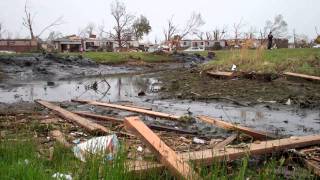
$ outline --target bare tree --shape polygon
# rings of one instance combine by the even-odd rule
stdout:
[[[199,31],[199,28],[205,24],[204,20],[202,19],[202,15],[199,13],[193,12],[190,17],[181,33],[180,34],[181,39],[182,39],[186,36],[190,34],[194,34]]]
[[[115,39],[117,41],[120,48],[124,47],[125,43],[129,40],[130,40],[132,32],[131,30],[131,26],[134,18],[134,16],[130,14],[126,11],[126,6],[122,3],[117,0],[115,0],[111,5],[111,14],[115,20],[116,22],[116,24],[113,29],[114,29],[115,32],[111,34],[111,37]]]
[[[224,38],[226,34],[227,30],[227,26],[224,26],[221,28],[216,27],[213,31],[213,39],[217,41],[218,40],[220,40]]]
[[[96,25],[93,23],[92,22],[88,23],[85,27],[86,28],[80,29],[79,30],[78,34],[80,37],[87,38],[94,34],[95,28],[96,30]]]
[[[4,28],[3,23],[0,22],[0,40],[2,38],[5,32],[6,32]]]
[[[242,23],[242,18],[238,23],[234,23],[233,25],[234,39],[236,44],[238,44],[238,41],[240,37],[242,34],[241,30],[244,26],[243,21]]]
[[[177,32],[177,27],[173,22],[173,15],[170,20],[169,18],[167,21],[167,27],[163,29],[163,32],[165,37],[165,41],[168,41],[173,39],[173,37]]]
[[[315,27],[315,31],[317,35],[318,36],[319,36],[318,29],[316,25]]]
[[[269,32],[273,32],[272,33],[275,38],[283,38],[287,36],[288,30],[288,25],[284,18],[281,14],[275,16],[273,21],[269,20],[267,20],[264,28],[263,31],[260,31],[261,36],[265,38],[264,39],[266,38]]]
[[[64,23],[63,20],[63,16],[58,17],[58,18],[48,25],[41,30],[39,34],[35,35],[34,30],[34,22],[35,14],[31,13],[30,9],[27,7],[28,3],[28,1],[26,0],[25,3],[24,9],[25,17],[23,17],[23,23],[22,23],[24,27],[26,27],[29,31],[31,39],[35,39],[40,37],[44,32],[55,26],[56,26],[60,25]]]
[[[55,40],[56,39],[60,38],[64,35],[60,32],[58,31],[51,31],[48,36],[46,40],[47,42],[51,42]]]

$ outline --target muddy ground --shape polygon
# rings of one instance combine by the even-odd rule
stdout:
[[[229,102],[241,106],[253,106],[257,104],[266,104],[266,106],[271,106],[274,104],[295,105],[299,108],[313,108],[320,109],[320,83],[307,81],[299,79],[289,79],[276,75],[278,77],[274,79],[267,78],[253,79],[247,79],[243,77],[231,79],[217,79],[201,71],[200,67],[190,69],[177,69],[173,71],[169,71],[160,73],[159,77],[163,84],[161,90],[163,98],[189,99],[197,101],[206,101]]]
[[[105,75],[117,74],[132,73],[139,73],[154,72],[165,69],[174,69],[182,66],[182,63],[145,63],[133,62],[131,61],[126,64],[118,65],[107,65],[99,64],[87,58],[72,56],[64,56],[66,57],[50,54],[35,54],[31,55],[25,56],[0,55],[0,70],[1,74],[0,79],[0,83],[6,84],[39,80],[48,81],[65,80],[88,77],[95,77]]]

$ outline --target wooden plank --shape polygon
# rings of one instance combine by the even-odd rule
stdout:
[[[74,113],[79,115],[82,116],[99,120],[107,121],[111,121],[113,123],[120,124],[124,122],[124,121],[118,118],[116,118],[108,116],[98,115],[86,112],[82,112],[76,111]],[[197,131],[191,131],[179,129],[174,128],[166,126],[156,125],[151,124],[147,124],[147,125],[150,129],[162,131],[173,132],[185,134],[198,134]]]
[[[216,149],[220,149],[224,148],[224,147],[232,142],[236,139],[238,135],[236,134],[234,134],[230,136],[223,141],[217,144],[212,148]]]
[[[198,118],[202,121],[219,127],[228,130],[233,130],[242,132],[251,136],[255,138],[256,139],[265,140],[268,138],[275,138],[275,136],[266,132],[256,130],[250,129],[252,128],[244,127],[239,125],[235,125],[231,123],[220,120],[213,118],[205,116],[198,116]]]
[[[35,102],[51,110],[57,114],[59,116],[71,122],[73,122],[77,124],[82,127],[91,132],[100,132],[109,134],[114,133],[108,129],[107,128],[96,123],[90,121],[78,115],[64,109],[60,107],[45,101],[40,100],[36,100]]]
[[[311,80],[315,80],[320,81],[320,77],[316,76],[312,76],[303,74],[288,72],[285,72],[284,75],[289,76],[301,78]]]
[[[314,145],[320,145],[320,135],[310,135],[308,136],[304,136],[292,138],[288,138],[280,139],[276,140],[262,141],[258,144],[254,143],[248,144],[247,148],[226,148],[222,151],[218,149],[211,149],[200,151],[191,152],[178,154],[183,160],[188,161],[190,160],[199,165],[211,165],[215,161],[220,161],[227,160],[229,161],[238,159],[248,155],[252,155],[255,156],[260,155],[271,154],[277,152],[295,148],[301,148]],[[152,169],[159,170],[163,170],[164,166],[158,163],[147,162],[143,161],[136,162],[130,163],[128,167],[130,171],[135,171],[135,173],[142,173]]]
[[[154,133],[138,118],[140,117],[128,117],[126,118],[125,119],[125,126],[129,129],[133,130],[149,147],[157,156],[160,162],[166,166],[169,170],[172,173],[180,178],[189,179],[199,179],[199,175],[195,172],[193,170],[189,165],[188,163],[183,161],[180,157],[178,157],[176,153],[169,147]]]
[[[115,104],[108,103],[104,103],[95,101],[83,100],[74,100],[74,99],[71,101],[75,102],[84,103],[88,103],[88,104],[100,106],[105,107],[113,108],[123,110],[140,113],[142,114],[146,114],[146,115],[158,117],[173,120],[180,120],[180,116],[173,115],[160,112],[158,112],[147,110],[137,108],[129,107],[124,106]]]
[[[207,74],[215,77],[222,78],[232,78],[234,77],[234,73],[233,72],[229,72],[215,71],[208,71]]]
[[[127,107],[129,107],[141,109],[148,110],[152,110],[152,108],[148,107],[143,107],[129,104],[120,104]]]

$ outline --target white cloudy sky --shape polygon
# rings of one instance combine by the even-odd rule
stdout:
[[[163,28],[169,18],[174,14],[174,21],[182,27],[184,23],[193,11],[201,12],[206,23],[201,29],[208,32],[216,27],[221,27],[226,24],[230,33],[233,22],[239,22],[242,18],[245,23],[247,28],[254,27],[258,29],[263,27],[267,19],[271,19],[277,14],[282,14],[289,25],[289,34],[295,28],[297,33],[309,35],[312,39],[315,35],[315,26],[320,27],[320,0],[122,0],[127,6],[128,11],[136,15],[143,14],[149,19],[152,27],[152,31],[144,40],[163,39]],[[54,29],[60,31],[65,35],[70,34],[77,34],[80,28],[84,27],[90,22],[101,25],[103,21],[106,25],[106,29],[111,29],[114,22],[110,14],[110,4],[113,0],[28,0],[30,9],[36,13],[35,20],[35,31],[38,32],[51,21],[62,15],[64,16],[64,24]],[[22,19],[25,0],[0,0],[0,20],[4,25],[7,30],[11,32],[13,37],[19,36],[24,38],[28,35],[26,30],[22,25]],[[48,35],[44,33],[43,37]]]

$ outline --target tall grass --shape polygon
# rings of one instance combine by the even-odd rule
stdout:
[[[244,71],[248,72],[253,71],[263,73],[279,73],[287,71],[302,73],[313,75],[320,75],[320,50],[316,49],[282,49],[268,50],[260,48],[255,50],[244,49],[234,50],[216,51],[217,59],[205,66],[205,69],[224,70],[230,71],[232,64],[238,65],[238,71]]]

